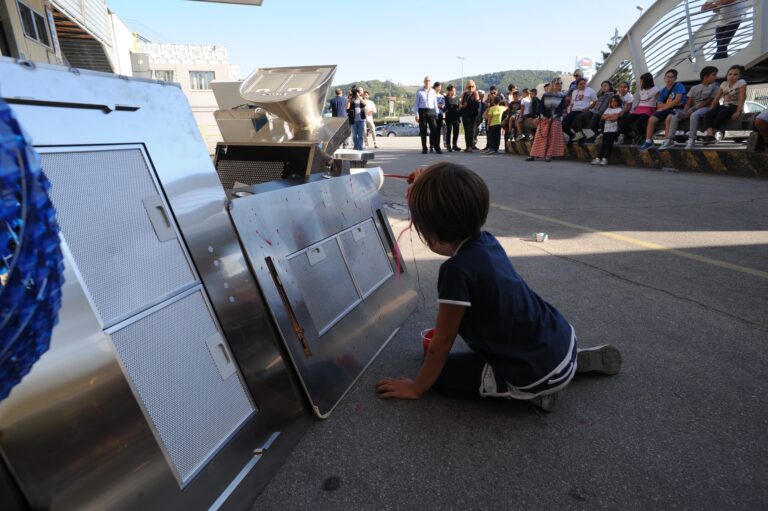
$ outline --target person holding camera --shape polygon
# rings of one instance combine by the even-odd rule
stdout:
[[[435,152],[439,154],[441,153],[439,142],[440,133],[437,129],[436,121],[436,117],[438,109],[437,100],[437,93],[431,86],[431,77],[427,75],[424,79],[424,86],[417,91],[413,110],[415,118],[419,125],[422,145],[422,154],[428,153],[430,147],[434,148]],[[427,130],[429,130],[430,143],[427,145]]]
[[[347,112],[349,123],[352,127],[353,137],[353,148],[356,150],[363,150],[364,145],[365,123],[366,116],[365,111],[366,103],[363,99],[359,88],[353,87],[350,92],[347,103]]]

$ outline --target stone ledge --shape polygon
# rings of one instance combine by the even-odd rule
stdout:
[[[640,153],[637,146],[615,146],[610,163],[653,169],[673,168],[678,171],[720,174],[747,177],[768,177],[768,152],[749,151],[742,149],[712,149],[698,148],[691,150],[676,148],[665,151],[652,150]],[[595,158],[600,148],[600,144],[586,144],[582,146],[575,144],[566,150],[564,158],[588,162]],[[506,142],[506,153],[528,156],[531,146],[531,142]]]

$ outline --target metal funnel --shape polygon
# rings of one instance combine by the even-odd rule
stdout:
[[[276,115],[291,124],[297,132],[311,130],[321,124],[323,108],[327,91],[335,74],[336,66],[305,66],[301,67],[261,68],[251,73],[239,88],[241,97]]]

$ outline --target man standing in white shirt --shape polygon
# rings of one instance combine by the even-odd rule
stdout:
[[[371,99],[368,91],[364,91],[363,96],[365,102],[366,124],[366,129],[364,143],[365,141],[365,147],[368,147],[368,133],[370,133],[372,137],[374,148],[378,148],[376,141],[375,124],[373,118],[377,111],[376,103]]]
[[[419,124],[422,147],[422,153],[425,154],[429,152],[429,147],[435,148],[435,152],[439,154],[441,153],[439,142],[439,133],[436,127],[436,117],[438,108],[436,91],[431,87],[431,77],[427,75],[424,79],[424,86],[417,91],[413,109],[416,120]],[[427,133],[429,129],[430,145],[427,144]]]

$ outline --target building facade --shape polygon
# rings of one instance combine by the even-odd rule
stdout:
[[[240,80],[240,71],[239,66],[229,64],[227,47],[221,46],[153,43],[139,40],[136,45],[136,54],[145,56],[140,68],[134,65],[134,74],[154,79],[178,83],[188,98],[197,123],[211,155],[214,151],[217,143],[223,139],[213,116],[218,107],[209,83],[215,80],[224,81]]]
[[[123,75],[148,78],[178,83],[188,98],[203,138],[212,154],[221,136],[213,115],[218,106],[209,85],[212,80],[232,81],[240,78],[239,67],[228,64],[228,48],[221,46],[153,43],[130,31],[115,14],[109,10],[106,0],[0,0],[0,55],[38,62],[50,63]]]
[[[106,0],[0,0],[0,55],[33,61],[66,65],[73,67],[126,75],[131,75],[130,59],[125,53],[129,47],[119,44],[130,32],[115,14],[109,11]]]

